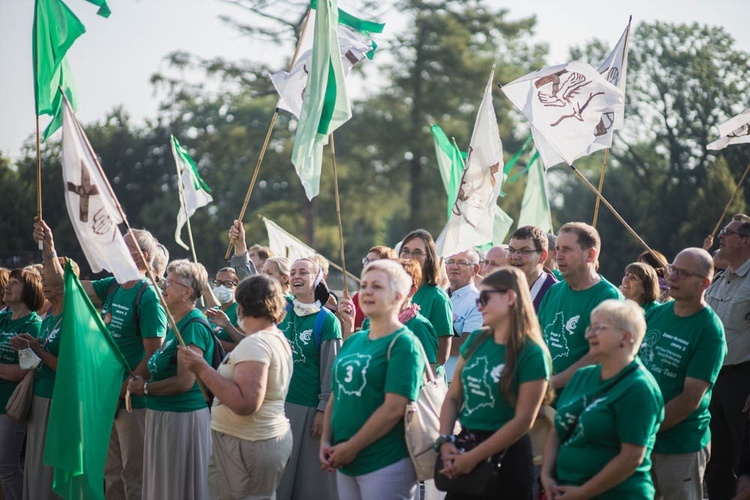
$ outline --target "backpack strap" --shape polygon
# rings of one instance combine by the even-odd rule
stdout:
[[[144,281],[140,283],[138,291],[135,297],[134,304],[133,317],[136,335],[141,338],[140,320],[139,307],[140,309],[141,300],[143,295],[150,285],[149,281]],[[108,288],[105,296],[105,300],[109,299],[121,286],[116,280]]]
[[[317,348],[320,349],[323,341],[323,329],[325,325],[325,322],[328,316],[333,314],[332,312],[323,306],[317,314],[313,328],[313,335]]]

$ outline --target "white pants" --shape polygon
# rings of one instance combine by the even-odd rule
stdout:
[[[395,463],[370,473],[358,476],[349,476],[337,471],[337,482],[339,498],[349,500],[380,500],[384,499],[395,500],[412,500],[419,494],[415,471],[411,460],[407,457]]]

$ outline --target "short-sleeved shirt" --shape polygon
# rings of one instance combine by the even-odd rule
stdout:
[[[321,377],[320,370],[321,348],[317,345],[313,331],[317,315],[322,314],[326,315],[321,333],[321,346],[326,341],[342,339],[341,325],[337,318],[323,309],[316,313],[305,316],[299,316],[291,307],[279,327],[290,344],[293,356],[294,368],[286,401],[290,403],[308,407],[317,407],[319,403],[319,396],[321,392]]]
[[[646,447],[646,453],[643,461],[627,479],[596,498],[617,499],[634,498],[649,499],[654,497],[654,488],[650,474],[651,462],[650,457],[658,428],[664,417],[664,403],[658,385],[652,376],[637,359],[612,379],[601,380],[601,365],[586,366],[576,371],[558,401],[555,423],[555,429],[561,441],[556,462],[556,472],[558,485],[582,485],[602,470],[604,466],[620,453],[622,443]]]
[[[477,307],[476,301],[479,295],[479,291],[472,281],[471,283],[461,288],[451,292],[450,299],[453,310],[453,331],[456,336],[460,336],[467,332],[472,332],[481,328],[483,324],[483,318]]]
[[[218,373],[226,379],[233,380],[237,365],[246,362],[257,362],[268,367],[266,388],[262,403],[257,411],[250,415],[239,415],[231,410],[220,401],[218,397],[214,399],[211,426],[212,430],[250,441],[256,441],[274,438],[285,434],[290,427],[289,420],[285,417],[284,403],[289,386],[293,365],[291,351],[286,339],[277,328],[256,332],[244,338],[227,356],[218,369]]]
[[[471,334],[460,348],[461,357],[465,359],[469,351],[473,349],[461,372],[461,379],[463,399],[459,420],[462,426],[471,430],[496,431],[513,418],[515,414],[515,405],[500,391],[500,382],[506,360],[506,344],[496,344],[492,335],[486,335],[482,329]],[[549,380],[551,365],[542,347],[532,341],[527,341],[519,351],[511,386],[513,393],[517,396],[520,384],[536,380]]]
[[[424,376],[424,359],[417,344],[418,339],[404,326],[390,335],[373,340],[368,337],[370,330],[362,330],[349,337],[342,347],[333,367],[332,396],[335,400],[331,422],[334,445],[346,441],[356,434],[375,411],[384,403],[386,393],[393,393],[415,401]],[[404,436],[403,419],[399,419],[391,430],[361,451],[353,462],[341,468],[341,472],[350,476],[358,476],[378,470],[409,456]],[[386,355],[394,338],[389,360]]]
[[[718,275],[705,293],[705,299],[723,323],[728,352],[724,361],[724,365],[734,365],[750,361],[750,259],[747,259],[735,272],[728,268]]]
[[[91,282],[95,292],[102,303],[101,315],[104,322],[128,364],[131,370],[135,369],[146,356],[142,338],[162,338],[166,335],[167,323],[167,315],[160,303],[157,293],[149,283],[148,278],[143,278],[133,287],[126,289],[121,286],[115,286],[113,292],[109,293],[110,289],[117,284],[115,277],[109,277]],[[148,285],[141,296],[138,314],[140,329],[140,336],[135,324],[134,307],[139,290],[144,284]],[[133,396],[131,400],[133,408],[142,408],[146,406],[143,398]],[[124,378],[131,376],[126,371]]]
[[[656,301],[650,301],[652,302],[647,302],[643,304],[641,306],[644,311],[644,313],[646,313],[654,307],[658,306],[660,303]]]
[[[412,302],[420,306],[420,313],[430,321],[434,328],[438,337],[453,336],[453,331],[452,323],[453,321],[453,314],[451,302],[446,292],[441,287],[425,284],[421,285],[412,298]]]
[[[428,360],[431,364],[435,364],[436,360],[438,345],[438,340],[433,326],[419,311],[415,316],[404,324],[420,341],[425,351]],[[370,326],[369,318],[365,318],[362,324],[362,328],[369,330]]]
[[[544,339],[552,357],[553,373],[557,374],[563,371],[587,354],[589,347],[585,337],[585,332],[589,325],[591,312],[598,304],[608,299],[623,299],[622,293],[602,276],[599,282],[586,290],[578,291],[572,290],[564,280],[551,286],[544,296],[538,312],[538,316]]]
[[[13,320],[12,317],[12,311],[8,310],[0,314],[0,363],[5,364],[19,364],[18,353],[11,346],[10,339],[21,333],[27,333],[34,337],[38,337],[41,325],[41,320],[37,314],[33,312],[23,317]],[[7,413],[5,407],[8,400],[19,382],[0,379],[0,415]]]
[[[60,335],[62,323],[62,314],[47,316],[42,322],[40,333],[38,339],[40,346],[52,355],[57,357],[59,353],[60,339]],[[56,371],[51,368],[43,362],[38,365],[36,371],[33,392],[35,396],[47,398],[52,397],[56,375]]]
[[[711,418],[708,408],[714,384],[726,355],[726,345],[721,321],[709,305],[687,317],[679,317],[674,312],[674,301],[653,308],[646,314],[647,330],[641,346],[639,355],[645,366],[653,375],[661,390],[665,404],[683,392],[685,379],[689,377],[708,382],[709,386],[697,409],[676,425],[658,434],[653,451],[668,454],[683,454],[696,452],[706,447],[710,441],[709,423]]]
[[[196,380],[191,389],[184,393],[160,396],[152,395],[146,398],[146,408],[153,410],[176,412],[188,412],[198,410],[207,407],[206,401]],[[212,360],[214,347],[212,334],[208,326],[197,321],[190,321],[194,318],[202,318],[207,321],[201,310],[193,309],[176,324],[187,347],[193,344],[203,352],[203,357],[209,364]],[[151,381],[163,380],[177,375],[177,347],[179,343],[173,329],[170,328],[162,345],[152,356],[148,361],[147,366],[151,376]]]
[[[219,339],[226,342],[235,343],[235,341],[229,334],[226,330],[216,325],[209,319],[209,323],[212,325],[214,333]],[[237,327],[238,320],[237,315],[237,311],[238,303],[234,302],[230,307],[223,311],[227,316],[230,322],[233,326]]]

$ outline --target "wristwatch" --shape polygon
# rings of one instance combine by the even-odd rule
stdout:
[[[435,451],[439,453],[440,451],[441,446],[447,442],[454,443],[455,443],[455,436],[451,434],[444,434],[446,435],[441,435],[437,438],[433,447]]]
[[[149,382],[147,381],[146,381],[143,386],[143,390],[144,396],[149,396],[148,386]]]

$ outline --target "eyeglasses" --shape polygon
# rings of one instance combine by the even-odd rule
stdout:
[[[448,266],[454,265],[459,266],[471,266],[476,264],[463,260],[456,260],[450,259],[446,261],[445,260],[445,265]]]
[[[508,290],[482,290],[479,294],[478,300],[477,298],[476,302],[477,306],[485,307],[491,298],[491,294],[495,293],[500,294],[504,294],[508,292]]]
[[[594,334],[598,335],[601,331],[609,329],[618,330],[618,329],[613,326],[601,323],[597,324],[591,325],[586,329],[586,334]]]
[[[179,285],[185,288],[190,288],[189,286],[181,283],[177,281],[172,280],[168,278],[162,282],[162,287],[165,288],[169,287],[170,285],[175,284]]]
[[[687,278],[690,276],[694,276],[702,279],[706,279],[706,276],[696,273],[691,272],[684,269],[678,268],[671,264],[666,266],[666,270],[668,275],[674,274],[678,279],[682,280]]]
[[[371,259],[367,257],[364,257],[362,260],[362,264],[365,265],[366,265],[371,262],[375,260],[376,259]]]
[[[222,285],[228,288],[232,288],[237,286],[239,284],[235,281],[231,280],[224,281],[216,279],[213,282],[213,283],[215,287],[222,286]]]
[[[417,250],[411,251],[407,248],[405,248],[401,250],[400,255],[405,257],[408,258],[408,257],[419,258],[426,256],[426,253],[422,252],[421,250]]]
[[[508,250],[508,255],[514,255],[527,256],[540,251],[541,250],[535,249],[517,249],[510,247],[508,247],[507,252]]]
[[[728,227],[725,227],[720,230],[718,234],[721,236],[727,236],[732,234],[736,234],[740,237],[746,237],[750,236],[750,235],[746,235],[739,232],[733,230]]]

